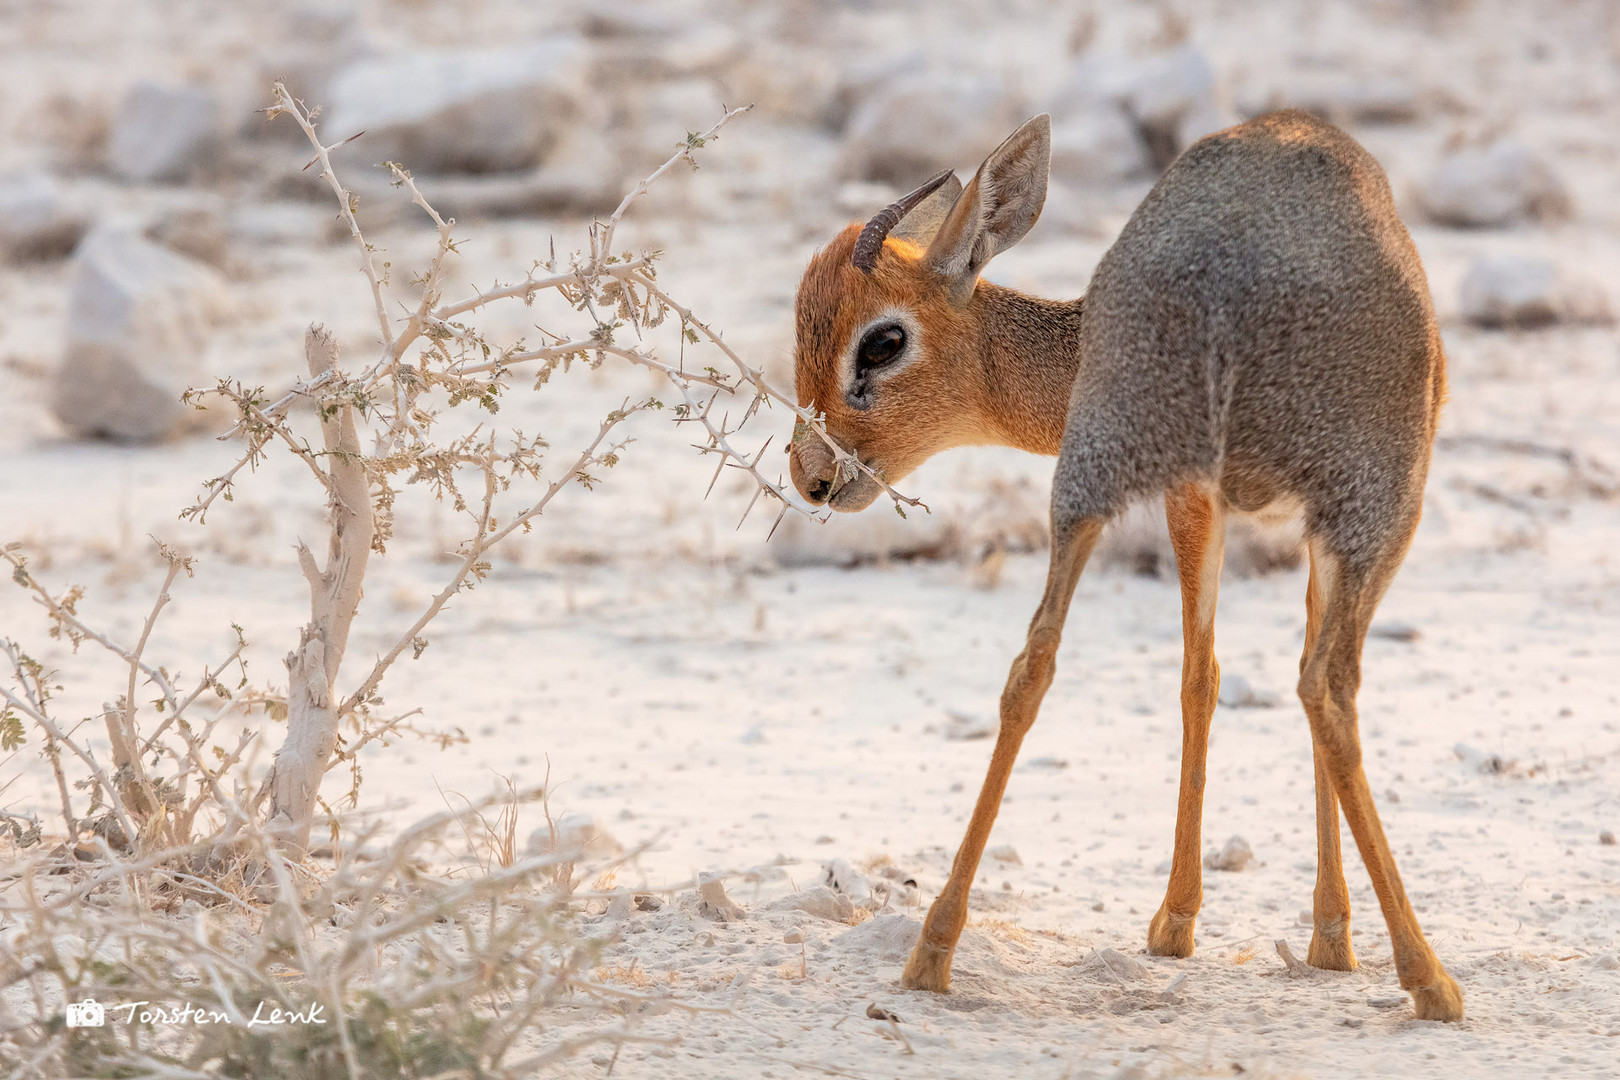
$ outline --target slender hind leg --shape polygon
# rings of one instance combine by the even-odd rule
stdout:
[[[1219,667],[1213,651],[1213,622],[1224,550],[1224,519],[1218,498],[1205,485],[1188,485],[1166,493],[1167,519],[1177,562],[1183,602],[1184,657],[1181,696],[1183,732],[1180,784],[1171,873],[1164,902],[1149,924],[1148,951],[1155,955],[1186,957],[1193,953],[1195,920],[1201,905],[1201,827],[1209,729],[1219,690]]]
[[[1340,841],[1339,805],[1321,748],[1313,738],[1318,849],[1318,869],[1313,901],[1313,934],[1307,958],[1310,965],[1321,969],[1345,971],[1355,970],[1358,966],[1350,940],[1350,911],[1348,891],[1343,872]],[[1323,575],[1312,553],[1306,599],[1307,619],[1305,644],[1300,663],[1302,676],[1314,651],[1320,634],[1326,591]]]
[[[953,953],[967,918],[969,892],[1023,738],[1034,722],[1043,696],[1053,680],[1054,660],[1070,601],[1081,573],[1104,524],[1098,520],[1084,520],[1064,527],[1054,520],[1051,560],[1044,593],[1028,632],[1026,646],[1013,663],[1000,703],[1000,727],[987,775],[948,880],[930,907],[919,939],[900,979],[905,987],[943,992],[949,989]]]
[[[1417,1018],[1452,1021],[1463,1018],[1462,993],[1457,983],[1446,973],[1423,934],[1403,888],[1363,770],[1355,698],[1360,682],[1360,659],[1365,636],[1375,608],[1402,557],[1409,534],[1400,546],[1366,570],[1352,570],[1313,538],[1311,555],[1323,588],[1320,629],[1303,669],[1298,690],[1309,719],[1320,773],[1325,772],[1340,803],[1374,887],[1391,936],[1401,986],[1412,994]],[[1319,885],[1317,919],[1320,927],[1322,893]]]

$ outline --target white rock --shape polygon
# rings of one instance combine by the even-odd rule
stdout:
[[[846,178],[883,180],[906,188],[920,182],[941,168],[954,167],[967,176],[1025,117],[1000,80],[986,76],[925,73],[902,78],[874,90],[857,104],[848,124],[838,170]]]
[[[742,921],[747,918],[745,910],[728,896],[724,888],[724,876],[718,873],[710,872],[699,875],[699,889],[698,914],[713,921],[726,922]]]
[[[1247,868],[1254,860],[1254,855],[1248,842],[1240,836],[1233,836],[1220,851],[1208,853],[1204,860],[1205,867],[1214,870],[1230,872],[1240,872]]]
[[[277,81],[283,82],[293,96],[312,104],[330,101],[330,88],[338,72],[373,51],[355,3],[342,0],[335,3],[306,4],[278,14],[279,40],[263,42],[254,51],[259,72],[259,84],[266,87]],[[305,137],[297,124],[283,119],[267,125],[256,115],[244,134],[277,136],[303,144]]]
[[[1505,759],[1501,755],[1486,753],[1461,742],[1454,744],[1454,752],[1459,759],[1471,768],[1485,775],[1500,775],[1512,773],[1517,770],[1516,759]]]
[[[1267,708],[1276,706],[1279,702],[1278,694],[1257,689],[1243,676],[1233,673],[1222,673],[1218,695],[1218,703],[1230,708]]]
[[[819,918],[846,923],[854,918],[855,906],[850,898],[825,885],[816,885],[804,890],[781,897],[764,906],[767,912],[802,911]]]
[[[1567,217],[1571,210],[1569,193],[1549,164],[1517,140],[1503,138],[1485,147],[1461,148],[1443,159],[1421,184],[1417,197],[1430,218],[1446,225],[1482,227],[1502,226],[1528,220],[1551,221]]]
[[[1105,101],[1089,105],[1070,115],[1053,114],[1051,173],[1066,180],[1105,184],[1151,174],[1153,164],[1137,124],[1117,102]]]
[[[111,172],[128,181],[147,183],[183,180],[208,160],[218,147],[220,132],[219,107],[212,93],[196,86],[174,87],[143,80],[130,91],[116,115],[107,146],[107,163]]]
[[[543,855],[556,852],[577,857],[610,857],[623,853],[623,847],[592,815],[584,813],[569,813],[555,820],[555,842],[550,827],[542,827],[533,831],[528,839],[527,848],[530,854]]]
[[[1518,256],[1501,256],[1476,259],[1461,285],[1460,310],[1464,320],[1487,328],[1543,326],[1562,321],[1602,323],[1610,319],[1609,305],[1600,285],[1571,278],[1550,260]]]
[[[1425,93],[1415,80],[1402,74],[1329,71],[1300,73],[1260,102],[1251,102],[1254,112],[1290,107],[1301,109],[1340,125],[1355,123],[1376,124],[1410,123],[1421,118],[1426,106]]]
[[[171,250],[219,269],[226,267],[229,251],[229,238],[222,214],[216,206],[201,202],[190,202],[183,206],[172,207],[155,215],[144,231],[145,237]]]
[[[871,898],[872,891],[869,879],[845,860],[835,859],[823,865],[820,883],[836,892],[848,896],[857,904],[862,904]]]
[[[87,224],[85,215],[67,205],[57,181],[48,173],[36,172],[0,178],[0,259],[21,260],[59,258],[70,253],[83,235]]]
[[[1134,128],[1142,150],[1154,167],[1161,168],[1196,139],[1234,123],[1237,117],[1226,102],[1209,59],[1190,44],[1138,59],[1091,50],[1077,59],[1067,79],[1048,104],[1057,127],[1110,106],[1120,110]]]
[[[985,856],[992,860],[1008,865],[1017,866],[1023,866],[1021,857],[1015,848],[1011,845],[1001,845],[985,850]]]
[[[67,427],[79,433],[134,440],[155,440],[170,434],[197,412],[179,401],[186,388],[210,384],[205,355],[212,326],[228,312],[229,304],[223,281],[209,268],[146,240],[132,230],[111,226],[92,231],[75,254],[77,274],[69,300],[66,355],[55,380],[51,404],[54,414]]]
[[[1139,960],[1111,948],[1104,948],[1095,951],[1080,964],[1080,969],[1104,980],[1124,982],[1138,981],[1147,977],[1149,973],[1147,966]]]
[[[946,721],[943,732],[946,739],[954,741],[965,741],[989,738],[995,736],[999,730],[999,718],[953,710],[946,710]]]
[[[523,169],[539,164],[572,123],[584,85],[584,48],[577,38],[555,37],[542,43],[491,49],[456,51],[415,50],[357,61],[333,80],[331,111],[323,129],[330,138],[345,138],[364,130],[357,152],[370,161],[394,160],[415,171],[493,172]]]
[[[843,132],[859,110],[868,102],[880,96],[898,80],[926,78],[927,58],[924,50],[914,47],[895,49],[886,41],[876,47],[858,50],[831,67],[829,84],[807,87],[801,91],[815,95],[814,108],[817,117],[829,131]],[[830,66],[820,62],[816,67],[825,70]]]

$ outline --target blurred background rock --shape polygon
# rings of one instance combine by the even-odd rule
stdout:
[[[290,342],[304,322],[325,320],[365,348],[363,303],[348,323],[330,291],[352,289],[350,251],[293,125],[260,115],[274,78],[314,106],[331,141],[365,132],[336,158],[377,241],[407,253],[420,224],[375,163],[400,160],[477,241],[461,267],[465,281],[521,272],[553,236],[566,248],[687,132],[711,124],[724,105],[757,104],[693,178],[676,178],[640,211],[634,244],[676,251],[665,271],[780,385],[791,383],[791,302],[799,270],[817,244],[941,166],[967,173],[1023,117],[1049,109],[1054,127],[1052,194],[1036,233],[990,268],[992,279],[1051,295],[1073,295],[1159,171],[1199,135],[1273,108],[1302,107],[1346,127],[1383,162],[1427,262],[1457,375],[1466,381],[1477,334],[1610,333],[1620,238],[1620,6],[1592,0],[1543,11],[1503,0],[1106,3],[1018,0],[1008,3],[683,0],[667,3],[377,0],[220,6],[195,0],[61,0],[0,6],[0,381],[0,425],[9,454],[67,439],[162,440],[200,429],[189,409],[130,405],[221,374],[284,383],[297,374]],[[963,451],[928,466],[913,485],[937,510],[931,522],[904,527],[886,507],[824,527],[795,522],[779,533],[765,561],[843,563],[944,553],[979,564],[992,553],[1041,546],[1048,462],[1000,451]],[[1152,525],[1121,528],[1110,558],[1155,574],[1172,563]],[[1234,562],[1255,570],[1290,564],[1291,537],[1256,533],[1233,548]],[[598,389],[640,379],[624,372],[594,376]]]

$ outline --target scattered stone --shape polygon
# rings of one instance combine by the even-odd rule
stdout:
[[[724,888],[724,876],[716,871],[699,874],[698,905],[698,913],[702,916],[716,922],[732,922],[745,920],[747,916],[745,910],[728,896]]]
[[[1001,845],[987,850],[984,855],[993,860],[1010,865],[1023,866],[1020,855],[1012,845]]]
[[[348,66],[333,80],[331,113],[323,129],[330,137],[343,138],[365,131],[359,150],[369,161],[393,160],[415,171],[488,173],[525,169],[540,164],[568,129],[580,106],[575,91],[583,82],[584,49],[576,38],[554,37],[540,44],[478,50],[412,50],[360,60]]]
[[[210,92],[197,86],[169,86],[143,80],[130,91],[115,117],[107,147],[107,166],[112,173],[125,180],[138,183],[183,181],[205,165],[218,150],[221,134],[218,103]]]
[[[607,858],[622,854],[624,848],[591,814],[571,813],[559,817],[552,826],[538,828],[531,833],[527,843],[528,853],[535,855],[546,855],[554,852],[574,858],[592,857]]]
[[[975,714],[970,714],[948,709],[946,713],[947,719],[944,729],[944,738],[954,741],[967,741],[993,737],[999,730],[999,720]]]
[[[88,228],[86,216],[68,206],[54,177],[43,171],[0,178],[0,259],[14,261],[58,259],[70,254]]]
[[[800,929],[793,929],[786,932],[783,937],[783,942],[787,944],[803,944],[806,939],[804,932]]]
[[[1092,135],[1102,146],[1120,138],[1119,128],[1106,111],[1110,106],[1126,119],[1138,139],[1140,159],[1122,148],[1114,161],[1102,167],[1104,172],[1121,172],[1143,158],[1150,169],[1162,170],[1174,157],[1198,138],[1235,123],[1237,118],[1221,94],[1212,64],[1192,45],[1183,46],[1137,59],[1093,50],[1079,56],[1066,81],[1048,105],[1054,117],[1093,117],[1086,122],[1094,126]]]
[[[1048,770],[1061,770],[1069,767],[1069,762],[1065,759],[1050,755],[1044,755],[1029,760],[1026,764],[1026,768]]]
[[[1222,673],[1218,695],[1219,704],[1231,708],[1271,708],[1279,704],[1279,696],[1273,692],[1258,690],[1243,675]]]
[[[1603,323],[1611,320],[1610,310],[1600,285],[1572,279],[1550,260],[1520,256],[1495,256],[1476,259],[1461,286],[1461,314],[1466,321],[1487,328],[1532,328],[1560,322]]]
[[[824,78],[801,82],[800,93],[807,93],[814,104],[814,115],[828,131],[843,133],[862,104],[879,95],[898,79],[920,79],[926,76],[927,56],[923,49],[891,41],[879,41],[844,58],[836,65],[816,64],[810,70],[826,73]]]
[[[129,229],[109,226],[91,232],[76,252],[77,273],[69,300],[66,354],[56,376],[50,407],[59,421],[76,433],[139,441],[158,440],[175,432],[200,413],[179,400],[186,388],[207,384],[206,351],[213,324],[225,315],[229,305],[223,282],[209,268],[150,242]]]
[[[1212,852],[1205,857],[1204,866],[1209,869],[1228,872],[1242,872],[1254,861],[1254,855],[1248,842],[1240,836],[1234,836],[1217,852]]]
[[[1083,971],[1104,977],[1109,977],[1122,982],[1136,981],[1146,978],[1148,974],[1148,967],[1139,960],[1111,948],[1104,948],[1099,950],[1094,950],[1080,966]]]
[[[660,910],[664,905],[663,899],[651,894],[635,894],[633,902],[637,910],[648,912]]]
[[[850,922],[855,916],[855,904],[850,898],[825,885],[816,885],[804,890],[781,897],[765,905],[764,910],[769,912],[792,911],[801,911],[821,919],[839,922]]]
[[[1415,80],[1402,74],[1331,71],[1302,73],[1260,99],[1245,102],[1244,112],[1251,115],[1276,109],[1297,108],[1339,125],[1362,124],[1404,124],[1420,120],[1427,107],[1427,96]]]
[[[1464,227],[1498,227],[1525,221],[1556,221],[1569,217],[1572,203],[1566,187],[1546,162],[1517,140],[1503,138],[1485,147],[1471,147],[1458,150],[1442,160],[1420,185],[1417,197],[1430,218],[1441,224]]]
[[[1378,1009],[1393,1009],[1405,1006],[1409,999],[1406,995],[1388,996],[1367,999],[1367,1003],[1370,1007]]]
[[[1454,746],[1454,752],[1459,759],[1479,773],[1487,775],[1503,775],[1516,771],[1516,760],[1505,759],[1498,755],[1485,753],[1459,741]]]
[[[627,889],[615,889],[607,907],[606,916],[615,919],[625,919],[629,917],[633,908],[632,894]]]
[[[149,239],[171,250],[219,269],[224,269],[228,259],[229,241],[225,225],[219,213],[209,206],[183,206],[174,208],[158,215],[144,230],[144,235]]]
[[[1406,643],[1413,643],[1421,638],[1421,631],[1416,627],[1406,623],[1398,622],[1373,623],[1369,630],[1369,636],[1382,639]]]
[[[856,107],[848,122],[838,172],[846,178],[882,180],[908,189],[944,167],[970,171],[1026,117],[1001,80],[988,75],[919,73],[879,84]]]
[[[343,68],[368,53],[370,47],[356,3],[303,4],[277,14],[284,32],[275,40],[264,42],[254,52],[258,59],[259,84],[266,87],[281,80],[295,97],[311,103],[329,101],[332,81]],[[297,124],[279,120],[271,124],[257,124],[245,134],[278,136],[304,144],[304,136]]]
[[[1601,845],[1610,846],[1615,846],[1617,842],[1615,833],[1608,830],[1604,830],[1599,833],[1598,840]]]
[[[1067,181],[1097,184],[1109,184],[1152,175],[1153,160],[1138,125],[1117,102],[1103,101],[1069,114],[1054,112],[1051,157],[1052,174]]]
[[[903,1022],[899,1016],[891,1011],[874,1003],[869,1003],[864,1014],[871,1019],[896,1023]]]
[[[872,896],[871,884],[868,878],[845,860],[836,859],[824,865],[820,881],[824,885],[836,892],[849,897],[857,904],[862,904]]]

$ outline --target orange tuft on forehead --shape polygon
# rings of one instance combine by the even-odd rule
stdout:
[[[904,239],[887,237],[871,272],[854,267],[851,256],[864,225],[856,221],[840,232],[828,245],[812,257],[801,280],[796,300],[796,367],[801,405],[813,400],[824,403],[842,393],[836,383],[839,360],[856,327],[889,305],[911,306],[920,300],[926,289],[920,247]]]

